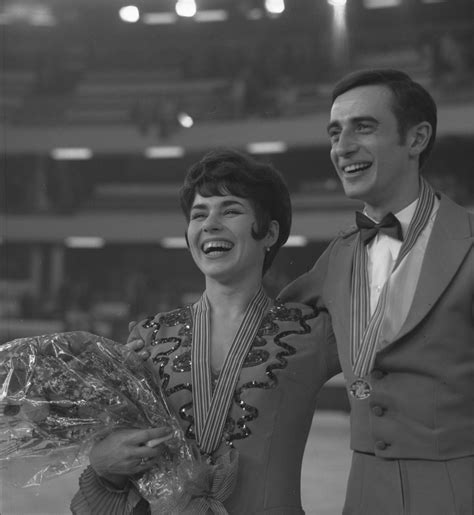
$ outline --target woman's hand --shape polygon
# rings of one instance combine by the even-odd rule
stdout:
[[[94,445],[89,456],[91,465],[97,474],[121,489],[126,483],[129,476],[146,471],[158,462],[161,455],[161,444],[172,437],[172,433],[168,427],[148,429],[125,429],[116,431]]]

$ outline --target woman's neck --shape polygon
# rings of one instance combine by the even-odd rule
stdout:
[[[261,286],[260,282],[251,284],[227,285],[208,280],[206,283],[206,294],[211,307],[211,313],[230,320],[243,316],[248,305]]]

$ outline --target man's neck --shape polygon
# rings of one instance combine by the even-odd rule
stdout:
[[[417,188],[412,191],[410,195],[407,195],[401,199],[390,198],[385,202],[381,203],[377,205],[373,205],[366,203],[364,206],[364,212],[371,218],[376,221],[382,220],[384,216],[390,213],[396,214],[404,209],[414,202],[419,196],[419,188]]]

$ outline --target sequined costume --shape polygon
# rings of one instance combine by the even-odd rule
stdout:
[[[298,303],[282,304],[277,302],[270,305],[246,356],[235,389],[223,432],[223,440],[215,454],[225,452],[229,445],[239,452],[239,468],[236,488],[224,504],[227,511],[232,515],[270,514],[275,515],[303,515],[300,494],[300,481],[303,453],[313,417],[317,396],[321,387],[328,378],[340,371],[334,339],[327,313],[321,312],[317,314],[309,307]],[[151,360],[158,369],[169,402],[179,417],[187,437],[193,440],[196,438],[191,369],[193,309],[189,306],[166,313],[162,313],[137,323],[131,332],[130,339],[142,338],[151,352]],[[214,387],[217,379],[213,374]]]

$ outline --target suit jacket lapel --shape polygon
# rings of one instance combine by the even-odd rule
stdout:
[[[473,243],[473,238],[471,234],[468,216],[465,210],[446,197],[442,196],[437,215],[424,257],[420,275],[410,311],[401,330],[396,339],[400,339],[410,331],[428,314],[447,287],[455,274]]]
[[[337,250],[337,254],[331,257],[332,261],[330,269],[333,275],[327,282],[328,287],[327,296],[329,299],[328,305],[333,321],[337,319],[337,325],[342,328],[346,334],[347,340],[349,342],[351,309],[350,303],[351,291],[351,279],[353,263],[354,248],[358,235],[358,231],[342,238]]]

